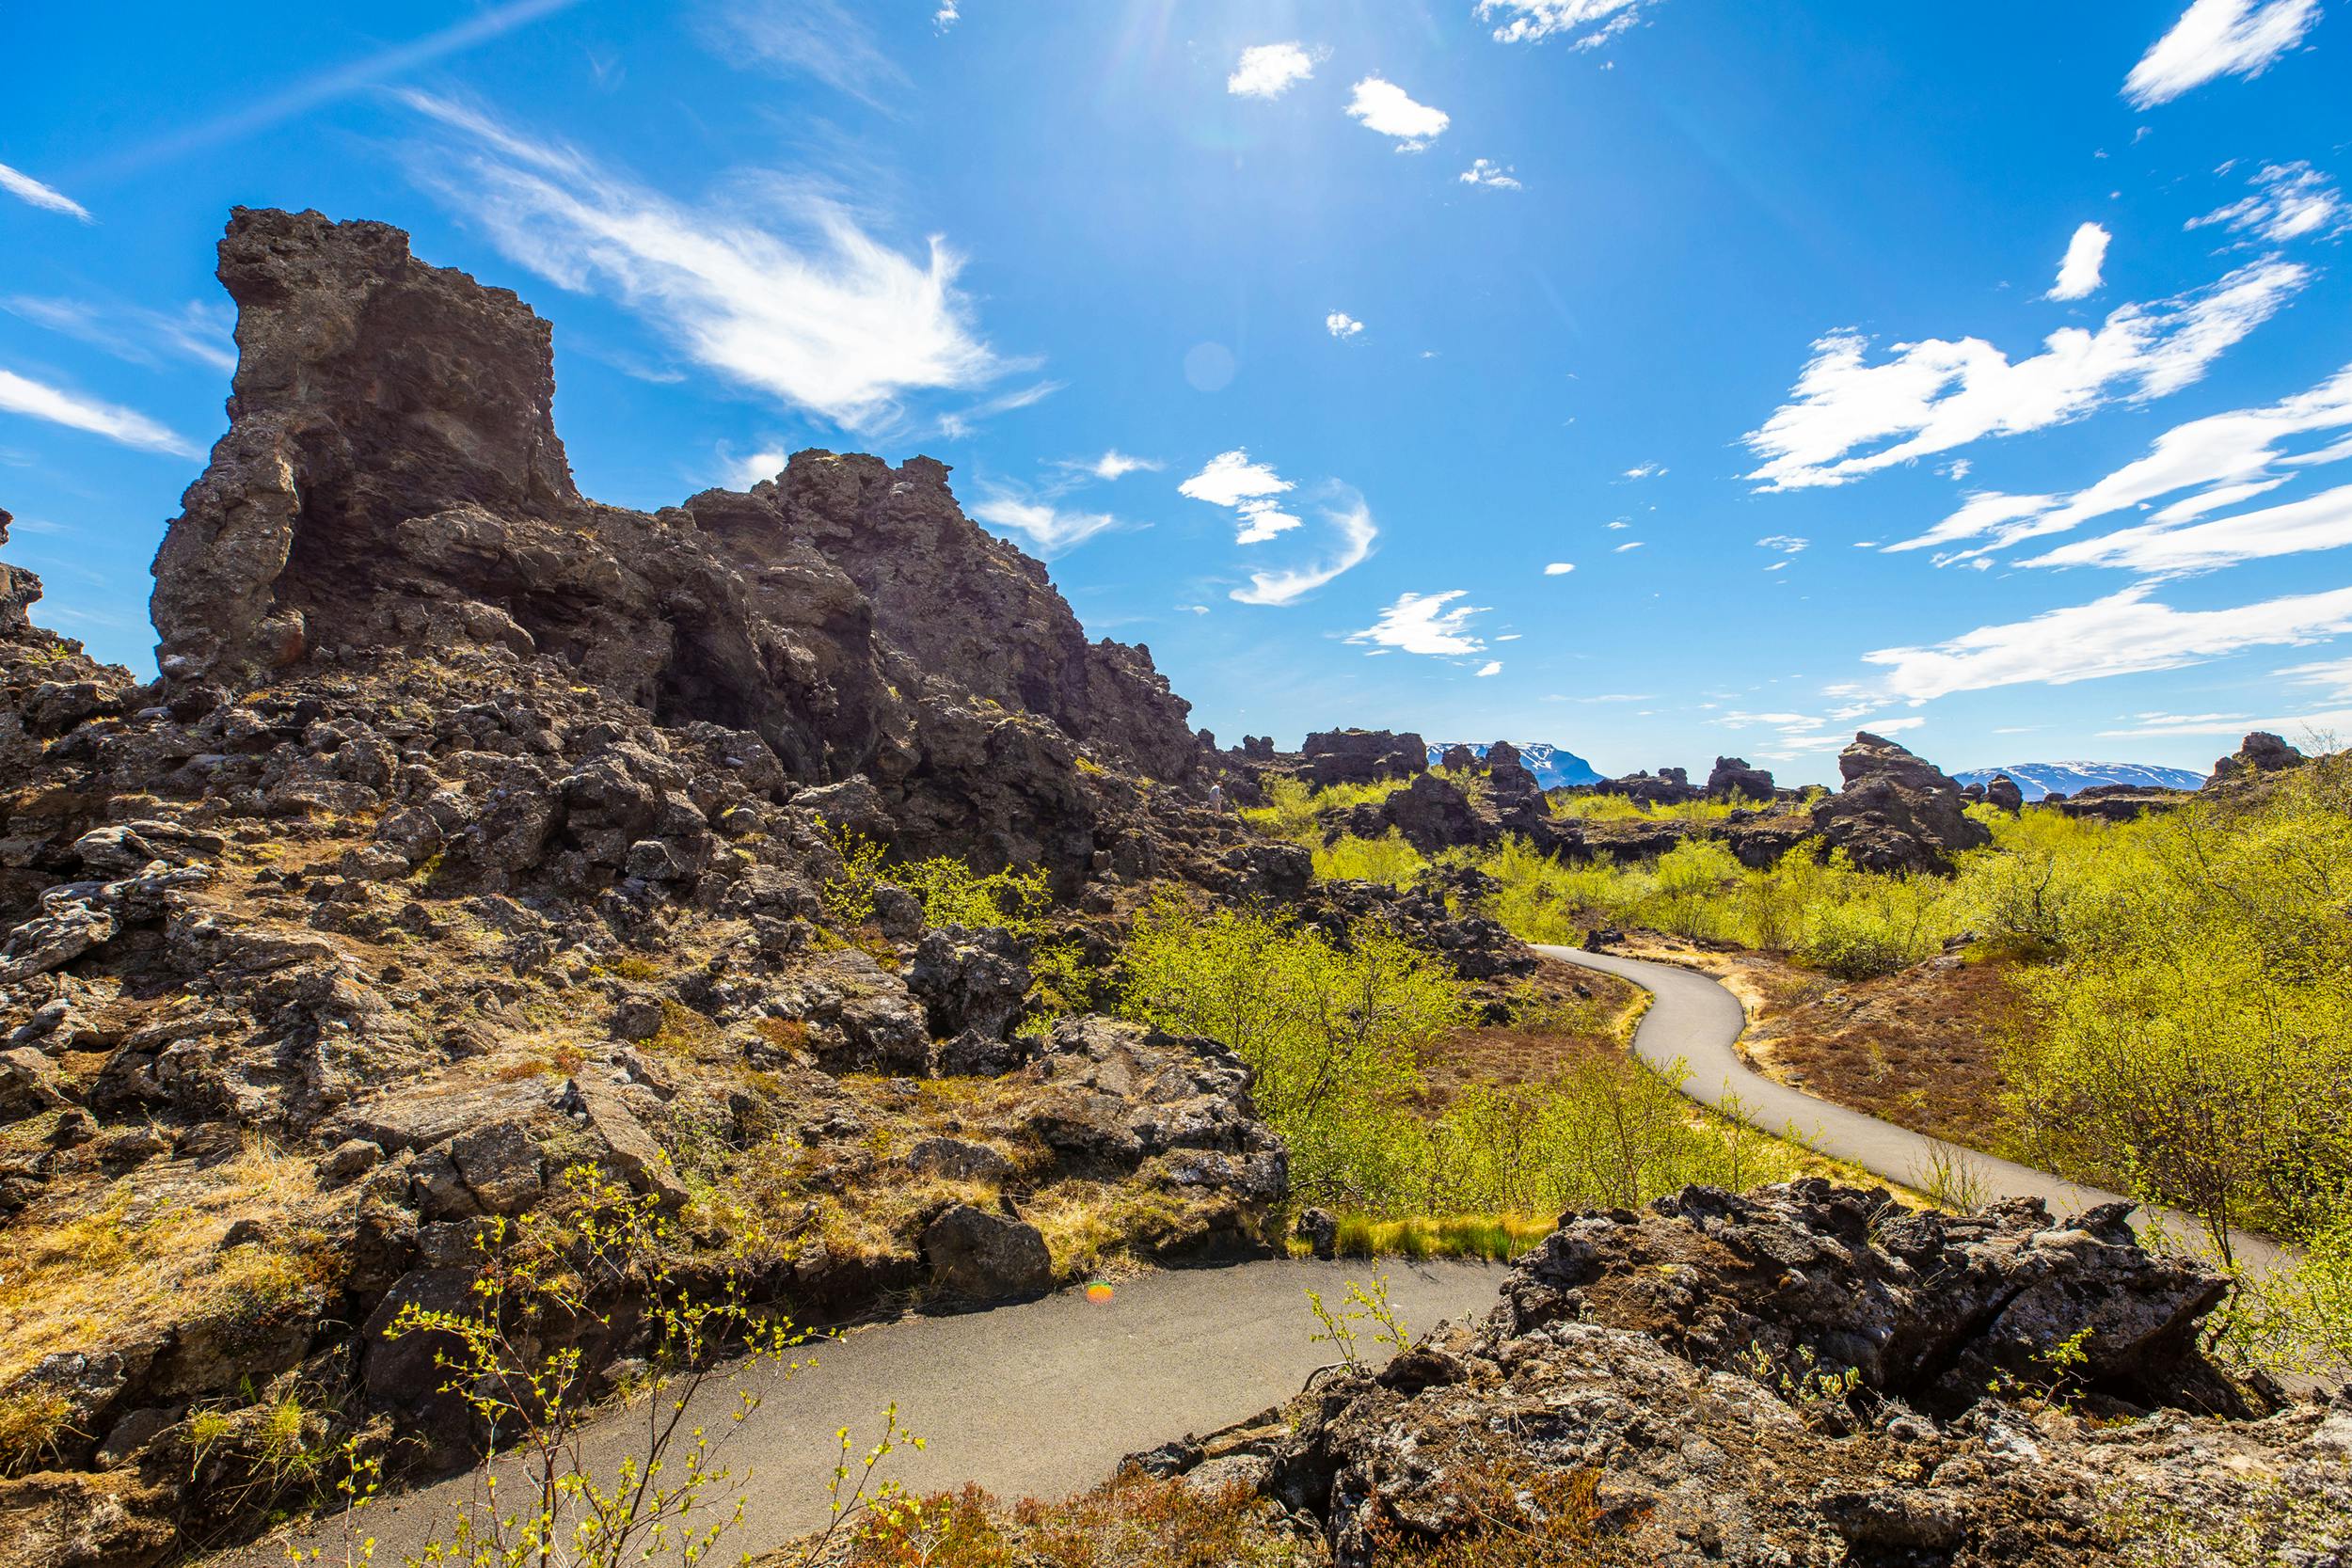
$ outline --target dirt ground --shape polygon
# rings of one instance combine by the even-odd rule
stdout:
[[[1477,1084],[1515,1085],[1546,1082],[1575,1061],[1625,1053],[1635,1019],[1646,1002],[1646,992],[1626,980],[1546,958],[1534,982],[1548,1003],[1528,1025],[1464,1029],[1430,1047],[1422,1057],[1429,1102],[1441,1106],[1463,1089]]]
[[[1771,955],[1705,947],[1643,932],[1621,944],[1628,956],[1659,959],[1712,974],[1741,998],[1752,1021],[1740,1049],[1752,1067],[1769,1077],[1931,1136],[1996,1153],[2004,1151],[2002,1056],[2016,1017],[2007,961],[1944,954],[1892,975],[1843,982]]]

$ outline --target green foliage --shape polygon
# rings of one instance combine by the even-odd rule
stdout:
[[[2020,973],[2029,1022],[2011,1052],[2012,1107],[2035,1157],[2052,1166],[2188,1212],[2226,1259],[2232,1227],[2267,1227],[2292,1240],[2328,1233],[2352,1212],[2352,759],[2335,757],[2296,771],[2251,803],[2201,801],[2099,836],[2097,850],[2063,874],[2073,885],[2048,904],[2056,958]]]
[[[1690,837],[1652,862],[1570,865],[1542,855],[1516,837],[1472,862],[1500,883],[1488,912],[1526,941],[1575,944],[1593,926],[1646,927],[1694,940],[1720,941],[1792,955],[1844,979],[1891,973],[1933,954],[1956,928],[1957,895],[1951,883],[1936,878],[1865,875],[1839,852],[1823,856],[1818,842],[1801,843],[1767,871],[1745,868],[1718,839]]]
[[[1547,793],[1547,805],[1551,816],[1558,819],[1603,822],[1638,822],[1680,821],[1696,823],[1724,821],[1735,810],[1753,809],[1758,802],[1737,798],[1725,800],[1702,799],[1671,804],[1647,805],[1625,796],[1571,789],[1557,789]]]
[[[1357,879],[1382,882],[1401,889],[1410,886],[1427,867],[1428,862],[1393,829],[1376,840],[1346,835],[1312,850],[1314,875],[1317,880]]]
[[[1409,784],[1409,779],[1384,780],[1366,784],[1335,784],[1317,789],[1295,778],[1273,778],[1265,784],[1266,805],[1239,809],[1236,815],[1263,832],[1303,845],[1311,843],[1316,836],[1316,817],[1324,812],[1347,810],[1359,805],[1376,803]]]
[[[1339,1354],[1342,1365],[1352,1370],[1362,1370],[1367,1364],[1359,1347],[1359,1325],[1370,1324],[1372,1344],[1396,1354],[1411,1343],[1406,1326],[1391,1302],[1385,1275],[1375,1273],[1369,1290],[1359,1282],[1348,1280],[1340,1308],[1335,1312],[1327,1307],[1320,1291],[1311,1289],[1304,1291],[1318,1327],[1310,1334],[1310,1343],[1330,1343]]]
[[[886,850],[845,825],[827,825],[827,837],[842,864],[841,874],[825,880],[818,893],[829,922],[837,928],[852,929],[872,922],[880,873]]]
[[[1168,1030],[1203,1035],[1229,1045],[1255,1069],[1258,1108],[1289,1143],[1297,1195],[1343,1211],[1342,1246],[1360,1226],[1369,1251],[1372,1221],[1388,1216],[1556,1213],[1572,1207],[1631,1207],[1695,1180],[1741,1187],[1792,1174],[1788,1149],[1736,1124],[1703,1117],[1681,1099],[1674,1083],[1628,1059],[1584,1060],[1542,1085],[1470,1087],[1435,1114],[1419,1101],[1421,1052],[1471,1018],[1461,986],[1437,959],[1372,927],[1352,928],[1344,945],[1261,913],[1225,910],[1203,913],[1163,899],[1140,919],[1128,951],[1124,1006],[1129,1015]],[[1443,1250],[1429,1232],[1395,1230],[1382,1250]]]
[[[1311,1201],[1365,1202],[1394,1184],[1392,1165],[1399,1126],[1411,1118],[1405,1100],[1419,1087],[1418,1055],[1427,1043],[1470,1022],[1470,1005],[1442,961],[1374,926],[1357,927],[1343,948],[1321,934],[1259,912],[1226,909],[1203,912],[1164,895],[1138,919],[1125,956],[1124,1012],[1157,1027],[1212,1037],[1234,1050],[1257,1073],[1253,1090],[1259,1110],[1291,1143],[1294,1188]]]

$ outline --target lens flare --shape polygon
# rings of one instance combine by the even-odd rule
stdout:
[[[1111,1302],[1115,1293],[1112,1286],[1105,1282],[1098,1280],[1089,1283],[1086,1288],[1085,1295],[1089,1302],[1100,1304]]]

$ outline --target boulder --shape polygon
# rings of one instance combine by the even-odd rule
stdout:
[[[1427,770],[1427,746],[1418,734],[1350,729],[1310,734],[1301,748],[1311,781],[1318,788],[1340,784],[1367,784],[1384,780],[1410,778]]]
[[[2231,782],[2299,767],[2307,760],[2302,752],[2275,734],[2265,732],[2251,732],[2245,736],[2238,751],[2217,761],[2205,786],[2209,788]]]
[[[2173,1518],[2251,1518],[2278,1489],[2317,1504],[2314,1520],[2352,1507],[2352,1416],[2316,1402],[2282,1411],[2231,1383],[2198,1349],[2199,1322],[2228,1291],[2219,1275],[2141,1251],[2114,1210],[2057,1221],[2034,1203],[1963,1218],[1903,1212],[1885,1195],[1814,1180],[1737,1195],[1696,1186],[1637,1212],[1573,1212],[1505,1277],[1500,1305],[1483,1319],[1444,1323],[1382,1366],[1328,1370],[1285,1409],[1152,1453],[1154,1473],[1232,1477],[1320,1531],[1333,1563],[1359,1568],[1485,1527],[1489,1540],[1545,1528],[1550,1499],[1570,1500],[1576,1517],[1552,1520],[1570,1561],[2011,1564],[2103,1560],[2122,1496]]]
[[[1742,758],[1719,756],[1710,770],[1705,789],[1707,797],[1713,800],[1741,799],[1757,802],[1769,802],[1774,799],[1775,786],[1772,774],[1769,770],[1753,768]]]
[[[923,1004],[930,1035],[945,1039],[972,1030],[988,1039],[1003,1040],[1023,1010],[1031,977],[1023,942],[1002,928],[948,927],[924,933],[905,977],[908,990]]]
[[[1982,798],[1985,802],[2012,815],[2021,812],[2024,802],[2023,792],[2019,785],[2007,773],[1997,773],[1983,785]]]
[[[955,1204],[929,1224],[921,1233],[921,1253],[936,1283],[954,1293],[979,1301],[1039,1294],[1052,1286],[1052,1259],[1041,1231],[1026,1222],[963,1204]]]
[[[1864,731],[1839,755],[1842,788],[1813,807],[1813,828],[1830,847],[1845,849],[1857,866],[1869,871],[1950,871],[1954,854],[1991,843],[1991,831],[1966,815],[1959,783],[1898,744]]]

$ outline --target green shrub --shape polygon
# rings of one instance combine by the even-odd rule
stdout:
[[[1382,837],[1370,840],[1349,835],[1313,849],[1313,872],[1317,880],[1357,879],[1385,883],[1402,889],[1416,882],[1429,863],[1393,829]]]

